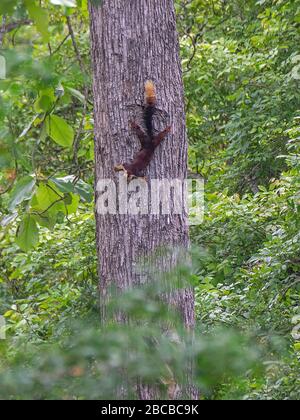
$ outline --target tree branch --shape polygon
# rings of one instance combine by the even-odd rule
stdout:
[[[32,20],[28,19],[23,19],[21,20],[20,20],[12,22],[5,24],[0,27],[0,34],[4,34],[12,31],[15,29],[19,28],[21,26],[30,25],[32,24]]]
[[[2,46],[3,38],[5,34],[10,32],[14,30],[19,28],[19,27],[27,25],[31,25],[32,21],[33,20],[27,19],[23,19],[16,21],[8,23],[5,23],[5,19],[3,19],[4,23],[1,27],[0,25],[0,47]]]
[[[82,116],[77,133],[76,134],[73,144],[73,160],[78,167],[78,156],[77,156],[80,143],[80,138],[83,130],[84,122],[87,113],[88,101],[88,95],[89,91],[87,83],[84,78],[84,95],[85,99],[84,104]],[[82,75],[84,76],[86,72],[84,63],[77,44],[75,37],[74,31],[72,26],[70,17],[67,15],[67,23],[69,31],[69,35],[71,36],[72,44],[77,58]]]

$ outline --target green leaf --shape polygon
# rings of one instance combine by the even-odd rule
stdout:
[[[15,5],[16,7],[17,0],[1,0],[0,5],[0,13],[1,15],[10,14],[13,12]]]
[[[35,195],[33,198],[31,205],[31,208],[39,212],[39,213],[43,212],[48,209],[49,209],[49,211],[53,209],[55,202],[59,203],[60,198],[59,194],[55,192],[55,187],[56,186],[51,183],[45,184],[47,183],[41,183],[39,186]]]
[[[93,142],[90,146],[88,156],[87,158],[90,160],[94,161],[95,157],[94,150],[94,145]]]
[[[72,182],[73,178],[73,177],[68,176],[64,178],[51,178],[51,180],[58,188],[61,192],[65,193],[69,193],[74,191],[74,186]]]
[[[49,115],[46,120],[46,124],[47,134],[58,144],[63,147],[71,148],[73,143],[74,137],[74,131],[72,127],[62,118],[55,115]]]
[[[44,183],[41,183],[38,188],[37,191],[36,195],[37,201],[41,207],[41,208],[45,208],[44,209],[48,207],[60,198],[51,188]]]
[[[6,146],[2,145],[0,145],[0,168],[6,168],[10,167],[12,159],[12,156],[9,150]]]
[[[64,199],[64,203],[67,205],[71,205],[72,203],[72,194],[68,193],[66,195],[65,193]]]
[[[18,205],[24,201],[25,200],[29,200],[32,196],[33,195],[36,183],[35,179],[34,179],[30,176],[26,176],[22,178],[21,178],[15,186],[11,194],[10,203],[9,201],[8,207],[10,211],[13,211],[16,207]]]
[[[33,215],[34,220],[41,226],[51,230],[54,228],[56,221],[56,215],[53,215],[48,212],[47,213],[47,214],[40,215],[36,214]]]
[[[39,233],[37,225],[34,219],[31,215],[25,215],[25,216],[22,221],[17,233],[16,242],[21,249],[26,252],[35,247],[38,242],[39,237]]]
[[[55,100],[53,89],[47,89],[39,92],[39,96],[34,105],[34,108],[36,112],[46,112],[50,110]]]
[[[8,318],[15,312],[12,310],[7,310],[9,311],[5,312],[3,316],[6,318]]]
[[[54,183],[48,181],[48,183],[41,183],[38,188],[36,193],[33,197],[31,201],[31,211],[35,213],[34,216],[35,219],[38,224],[49,229],[53,228],[57,220],[59,213],[67,214],[67,213],[63,199],[63,196],[56,191],[56,187]]]
[[[75,184],[74,191],[75,189],[75,193],[79,194],[82,199],[87,202],[91,202],[93,199],[93,190],[91,186],[83,181],[84,180],[80,180]]]
[[[47,129],[46,124],[43,124],[40,134],[40,141],[42,142],[46,140],[47,136]]]
[[[65,202],[67,210],[67,212],[69,215],[75,213],[77,211],[80,199],[78,195],[70,194],[68,194],[66,199]]]
[[[82,180],[77,181],[74,185],[73,183],[74,179],[74,176],[70,175],[63,178],[51,178],[51,181],[58,187],[60,191],[64,193],[68,193],[73,192],[79,195],[83,201],[90,202],[93,200],[93,188]]]
[[[42,36],[44,43],[48,42],[50,37],[48,29],[49,21],[49,19],[48,12],[44,9],[37,5],[34,1],[30,0],[25,0],[25,4],[29,14],[31,18],[35,23],[38,31]]]
[[[73,96],[79,100],[80,102],[85,103],[85,98],[83,94],[79,91],[75,89],[68,87],[65,88],[73,95],[71,96]]]

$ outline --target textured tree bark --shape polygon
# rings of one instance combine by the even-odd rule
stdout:
[[[157,149],[148,169],[147,179],[185,179],[187,171],[187,142],[185,122],[183,87],[173,0],[103,0],[98,5],[94,2],[90,3],[92,50],[94,81],[95,138],[96,182],[105,178],[117,180],[118,176],[114,171],[114,165],[131,160],[140,147],[129,126],[131,104],[143,102],[144,82],[149,79],[155,82],[158,99],[158,107],[169,114],[172,129],[169,135]],[[141,257],[149,255],[159,247],[167,246],[175,251],[164,258],[160,258],[157,269],[160,272],[168,271],[177,261],[177,247],[188,248],[188,235],[187,214],[177,215],[96,215],[101,299],[103,308],[109,286],[113,283],[119,290],[151,280],[145,271],[136,270],[136,266]],[[172,293],[168,299],[170,304],[175,304],[181,311],[185,325],[189,328],[194,326],[194,300],[193,291],[189,288]],[[146,399],[156,397],[150,389],[140,385],[139,398]]]

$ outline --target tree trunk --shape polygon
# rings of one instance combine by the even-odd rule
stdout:
[[[144,84],[149,79],[155,82],[158,100],[157,106],[168,113],[172,128],[170,134],[157,149],[147,172],[147,183],[152,179],[185,179],[187,171],[187,140],[185,122],[183,88],[175,14],[173,0],[102,0],[99,5],[93,0],[90,5],[92,50],[94,81],[95,137],[96,182],[102,179],[112,179],[117,182],[118,176],[113,170],[116,164],[130,161],[139,149],[138,141],[129,126],[130,114],[133,103],[143,103]],[[106,215],[96,214],[101,302],[103,309],[109,286],[113,285],[120,291],[133,285],[151,281],[146,272],[135,269],[140,258],[150,255],[160,247],[166,246],[174,251],[165,258],[160,258],[156,269],[160,272],[168,271],[176,264],[178,247],[188,248],[188,229],[186,212],[176,215]],[[175,304],[181,311],[185,325],[189,328],[194,325],[194,300],[193,291],[188,288],[171,294],[168,299],[170,304]],[[145,399],[153,397],[147,387],[141,387],[139,397]]]

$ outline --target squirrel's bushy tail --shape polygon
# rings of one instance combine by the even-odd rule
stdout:
[[[150,80],[147,80],[145,84],[145,102],[147,105],[154,106],[156,102],[156,91],[154,83]]]
[[[144,119],[145,125],[149,138],[152,139],[153,137],[153,116],[155,111],[156,97],[156,91],[154,83],[152,81],[148,80],[145,84],[145,100]]]

